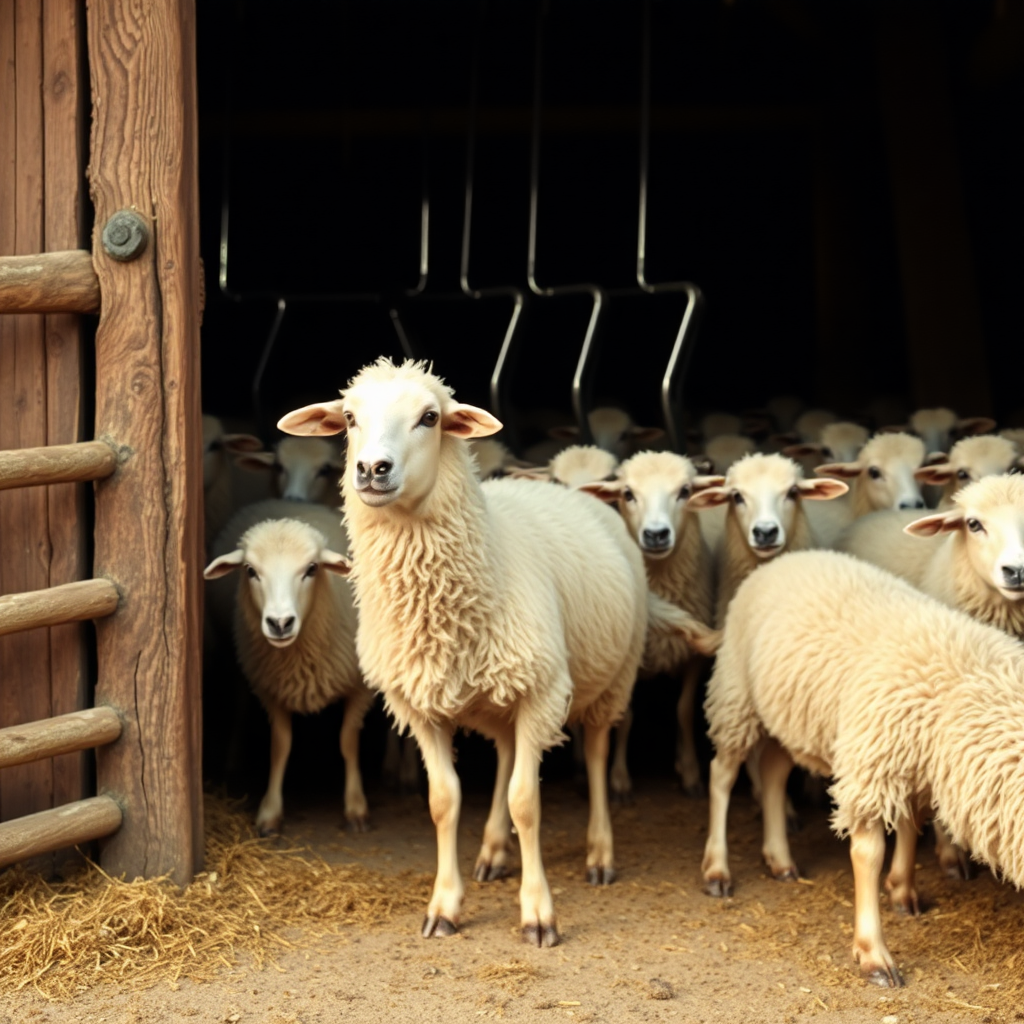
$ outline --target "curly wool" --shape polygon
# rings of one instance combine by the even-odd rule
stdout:
[[[899,819],[929,805],[955,841],[1021,887],[1024,880],[1024,652],[1016,640],[930,598],[888,573],[845,554],[818,551],[786,555],[745,580],[730,608],[706,704],[710,734],[716,748],[747,751],[764,731],[784,745],[799,764],[835,777],[830,792],[837,805],[832,826],[841,835],[880,823],[891,830]]]

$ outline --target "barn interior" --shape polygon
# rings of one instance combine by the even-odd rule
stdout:
[[[363,365],[380,354],[431,359],[461,400],[491,408],[505,421],[507,442],[520,453],[556,418],[587,430],[585,412],[608,403],[679,438],[709,410],[756,410],[777,394],[858,417],[883,397],[908,409],[946,405],[965,415],[992,415],[1003,425],[1024,425],[1021,282],[1024,278],[1024,150],[1018,142],[1024,103],[1024,6],[1011,0],[819,4],[806,0],[617,0],[313,2],[270,9],[254,0],[198,5],[201,223],[207,294],[203,323],[203,408],[271,443],[278,416],[307,402],[330,398]],[[245,764],[229,780],[222,742],[236,712],[226,694],[231,659],[206,673],[206,771],[211,780],[258,796],[266,773],[267,727],[259,706],[249,706]],[[631,758],[635,778],[673,773],[675,681],[639,686]],[[288,782],[338,793],[337,711],[298,722]],[[483,743],[462,739],[459,769],[468,788],[488,789],[492,756]],[[368,781],[377,778],[386,722],[378,710],[367,724],[363,753]],[[573,771],[567,752],[555,751],[544,778]]]

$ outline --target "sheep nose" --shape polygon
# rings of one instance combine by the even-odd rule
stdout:
[[[1001,568],[1005,586],[1013,588],[1019,588],[1024,587],[1024,566],[1005,566],[1004,564]]]
[[[357,473],[366,480],[372,477],[381,478],[387,476],[393,468],[393,464],[387,460],[380,460],[371,464],[361,461],[357,462]]]
[[[662,528],[653,529],[645,528],[642,532],[643,546],[654,549],[668,548],[671,532],[667,526]]]
[[[753,537],[756,545],[760,547],[769,547],[776,543],[779,533],[779,529],[777,525],[772,525],[764,527],[759,525],[755,525],[752,530]]]
[[[282,618],[275,618],[268,615],[265,620],[270,632],[279,637],[287,636],[295,622],[295,616],[289,616]]]
[[[925,502],[920,498],[913,500],[908,500],[900,502],[899,509],[921,509],[925,508]]]

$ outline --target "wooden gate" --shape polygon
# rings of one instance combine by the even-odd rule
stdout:
[[[88,10],[77,0],[0,0],[0,505],[0,820],[0,864],[99,838],[104,869],[130,877],[168,874],[181,885],[201,868],[203,852],[200,741],[202,511],[199,340],[202,295],[198,220],[194,3],[190,0],[140,4],[127,0],[90,0]],[[82,413],[92,347],[95,351],[95,426],[87,430]],[[86,159],[85,69],[90,77],[92,114]],[[94,225],[89,247],[84,189],[86,162]],[[95,680],[91,676],[87,619],[95,619]],[[96,746],[96,796],[84,751]],[[88,344],[91,325],[81,314],[98,314],[93,347]]]

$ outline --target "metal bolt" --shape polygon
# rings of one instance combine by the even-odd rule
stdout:
[[[129,261],[138,257],[145,249],[148,242],[149,230],[144,220],[132,210],[120,210],[107,221],[102,233],[102,243],[105,250],[114,260]]]

